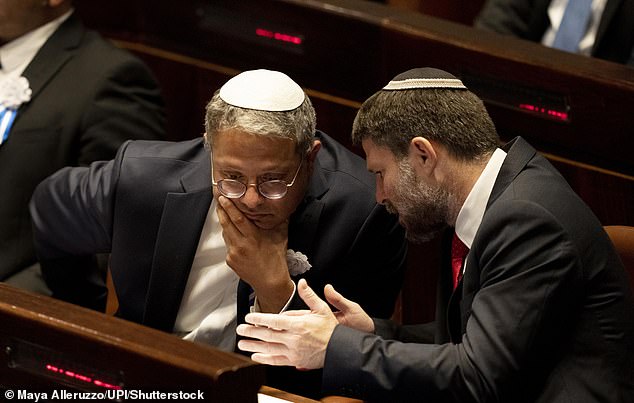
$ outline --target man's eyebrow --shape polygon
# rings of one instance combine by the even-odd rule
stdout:
[[[258,177],[269,175],[286,175],[289,173],[281,170],[277,170],[277,168],[270,168],[272,169],[262,171],[262,172],[258,173]],[[217,170],[220,172],[238,174],[242,176],[246,176],[240,169],[232,167],[219,167]]]

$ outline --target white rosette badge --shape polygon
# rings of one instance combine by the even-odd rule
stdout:
[[[23,103],[30,101],[32,93],[27,79],[23,77],[8,76],[4,80],[0,81],[0,144],[4,143],[7,139],[18,109]]]
[[[300,252],[293,251],[291,248],[287,250],[286,258],[290,275],[294,277],[294,276],[298,276],[308,271],[312,266],[309,262],[307,256]]]

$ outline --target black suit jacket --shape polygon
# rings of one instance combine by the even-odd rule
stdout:
[[[522,139],[516,139],[506,147],[508,153],[496,181],[481,224],[467,258],[465,273],[455,292],[451,293],[450,266],[446,265],[441,276],[436,342],[429,344],[427,329],[414,326],[399,327],[381,320],[375,320],[377,335],[364,334],[338,325],[328,346],[324,371],[324,385],[330,393],[358,395],[380,401],[487,402],[631,402],[634,393],[634,304],[626,273],[609,239],[597,219],[550,164]]]
[[[36,242],[43,270],[56,297],[94,307],[93,295],[82,291],[93,289],[77,282],[87,268],[69,266],[65,257],[111,251],[110,265],[119,303],[118,315],[126,319],[166,331],[172,331],[205,219],[212,200],[210,164],[210,154],[199,139],[180,143],[138,141],[126,143],[113,161],[95,163],[88,168],[67,168],[50,177],[37,188],[31,204]],[[367,172],[364,161],[323,133],[317,132],[322,144],[305,197],[291,217],[289,225],[289,248],[306,253],[313,267],[303,275],[316,292],[323,297],[323,286],[329,283],[358,302],[373,315],[386,318],[391,315],[403,278],[407,243],[395,217],[374,201],[375,178]],[[321,377],[296,371],[281,371],[270,372],[267,384],[305,395],[318,396]],[[248,310],[248,292],[244,292],[245,284],[241,282],[238,294],[238,321]]]
[[[88,165],[91,161],[112,159],[119,147],[126,139],[158,139],[164,136],[163,106],[158,87],[146,67],[130,54],[116,48],[94,32],[85,30],[77,17],[72,14],[45,43],[23,73],[29,82],[33,93],[30,102],[21,105],[7,141],[0,146],[0,248],[0,281],[37,261],[33,245],[28,203],[34,189],[41,180],[64,166]]]
[[[547,13],[551,0],[488,0],[475,20],[475,26],[481,28],[504,34],[508,34],[539,43],[550,24]],[[597,32],[597,36],[591,54],[595,57],[620,63],[634,65],[634,0],[608,0]]]

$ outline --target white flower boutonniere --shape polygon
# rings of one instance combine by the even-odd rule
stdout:
[[[29,83],[27,79],[23,77],[18,77],[10,76],[0,81],[0,146],[7,140],[13,123],[16,117],[18,107],[25,102],[30,102],[32,91],[29,87]]]
[[[302,274],[308,271],[312,266],[308,261],[307,256],[300,252],[296,252],[291,249],[287,250],[286,258],[289,270],[290,276],[297,276]]]
[[[23,103],[30,101],[32,92],[29,86],[28,80],[24,77],[9,76],[0,82],[0,104],[6,109],[16,109]]]

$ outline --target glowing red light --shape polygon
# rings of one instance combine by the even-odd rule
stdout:
[[[273,31],[262,28],[256,28],[255,32],[257,36],[273,39],[278,41],[283,42],[289,43],[297,45],[301,45],[303,40],[301,37],[284,33],[278,32]]]
[[[113,385],[97,380],[96,379],[93,383],[98,386],[104,387],[105,388],[118,390],[122,389],[119,386]]]
[[[553,118],[560,120],[568,120],[568,113],[551,109],[530,104],[519,104],[519,108],[533,112],[547,115]]]
[[[260,28],[257,28],[256,31],[256,35],[259,36],[271,38],[274,36],[274,33],[271,31]]]
[[[103,387],[103,388],[119,390],[121,389],[121,387],[107,383],[97,379],[93,379],[88,376],[75,372],[68,370],[63,369],[50,364],[45,365],[46,370],[66,376],[87,383],[91,383],[97,386]]]
[[[91,382],[92,380],[92,379],[86,376],[80,374],[76,374],[75,377],[77,379],[86,382]]]

